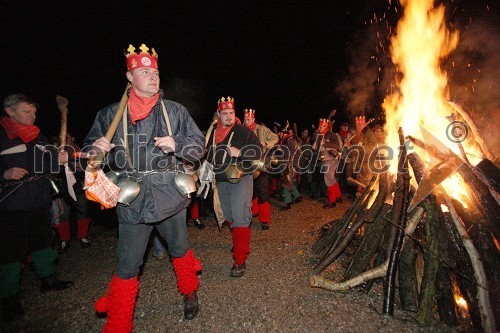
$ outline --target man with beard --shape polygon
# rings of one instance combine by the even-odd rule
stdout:
[[[259,160],[262,152],[262,147],[256,135],[249,129],[242,125],[235,115],[234,99],[230,97],[226,98],[222,97],[218,102],[217,114],[218,118],[217,126],[209,137],[207,161],[213,165],[218,192],[219,199],[224,216],[232,231],[233,253],[232,255],[234,262],[230,272],[230,277],[240,277],[244,275],[246,267],[246,260],[250,251],[250,225],[252,217],[253,171],[252,160]]]

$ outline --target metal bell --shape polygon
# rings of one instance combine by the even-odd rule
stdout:
[[[255,169],[253,170],[260,171],[266,171],[266,162],[263,160],[254,160],[253,159],[252,164]]]
[[[229,183],[234,184],[238,183],[243,174],[243,172],[240,168],[236,163],[232,163],[228,165],[228,166],[224,171]]]
[[[109,171],[105,174],[106,176],[106,177],[110,179],[115,185],[118,185],[119,181],[119,176],[120,178],[121,173],[116,171]]]
[[[136,182],[133,181],[128,178],[121,180],[117,185],[120,189],[120,191],[118,197],[118,203],[123,204],[121,205],[127,206],[139,195],[141,188],[140,190],[140,185]]]
[[[174,178],[174,182],[175,186],[178,191],[183,197],[187,197],[189,198],[191,194],[192,193],[197,191],[196,182],[193,176],[194,174],[177,173]]]

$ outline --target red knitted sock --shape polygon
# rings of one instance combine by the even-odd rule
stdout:
[[[188,295],[197,290],[199,286],[199,281],[196,273],[202,270],[202,266],[200,261],[195,258],[193,251],[189,249],[186,254],[186,255],[180,258],[173,258],[173,264],[177,279],[177,286],[180,293],[184,295]]]
[[[139,283],[137,276],[127,280],[114,276],[110,284],[106,295],[97,300],[94,305],[96,312],[107,312],[108,316],[106,324],[103,328],[102,333],[128,333],[132,332],[133,326],[133,317],[137,295],[139,287]]]
[[[89,237],[88,236],[88,231],[91,220],[90,218],[84,218],[86,219],[81,219],[77,220],[78,232],[78,239],[85,238]]]
[[[65,221],[60,221],[59,225],[57,229],[58,234],[61,241],[69,241],[71,237],[70,236],[70,221],[68,220],[63,220]]]
[[[235,263],[240,265],[244,264],[247,257],[250,252],[250,227],[244,227],[238,228],[234,227],[236,228],[232,228],[233,248],[233,258],[235,261]]]
[[[271,208],[269,202],[264,202],[266,203],[258,204],[259,214],[259,222],[264,223],[270,223],[271,219]]]

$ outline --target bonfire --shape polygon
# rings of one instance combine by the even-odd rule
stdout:
[[[364,286],[368,292],[376,278],[384,278],[384,303],[381,308],[384,314],[393,315],[397,289],[401,306],[404,310],[416,312],[416,320],[423,325],[431,325],[437,310],[440,319],[450,326],[457,325],[460,316],[467,316],[476,328],[481,328],[486,332],[496,332],[499,320],[500,280],[498,245],[500,226],[498,214],[500,201],[498,180],[500,173],[494,163],[495,159],[469,114],[456,103],[449,100],[446,73],[440,69],[441,60],[455,49],[459,42],[459,33],[446,30],[444,5],[435,6],[432,0],[402,0],[403,15],[391,40],[390,56],[398,71],[397,89],[386,97],[383,104],[388,145],[383,150],[399,151],[398,157],[382,172],[375,173],[369,184],[359,184],[365,189],[341,218],[326,225],[321,236],[312,248],[320,258],[309,281],[311,286],[337,291],[345,291],[358,286]],[[363,230],[363,240],[350,260],[343,281],[334,281],[320,274],[344,253],[354,236]]]

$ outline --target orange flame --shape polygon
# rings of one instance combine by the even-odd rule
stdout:
[[[459,36],[458,32],[451,32],[447,29],[444,15],[446,10],[443,5],[434,6],[434,0],[400,0],[403,7],[403,16],[397,26],[396,33],[391,39],[391,58],[399,73],[400,80],[396,82],[398,89],[386,97],[382,105],[385,111],[387,121],[385,127],[388,143],[395,151],[399,144],[398,134],[398,128],[402,127],[405,135],[421,138],[420,126],[424,127],[443,143],[447,145],[454,153],[459,154],[459,147],[448,138],[447,131],[450,123],[447,117],[452,111],[446,102],[448,98],[447,76],[440,66],[443,59],[458,46]],[[444,185],[450,195],[461,201],[468,196],[461,177],[456,174],[445,181]],[[391,163],[391,172],[396,173],[397,163]]]
[[[397,27],[397,34],[391,38],[391,55],[394,63],[402,75],[401,80],[398,84],[399,90],[386,97],[383,104],[387,119],[386,132],[389,136],[388,143],[395,148],[398,144],[397,129],[402,126],[405,134],[420,137],[419,125],[423,125],[435,134],[438,139],[447,142],[446,135],[446,129],[449,123],[445,118],[448,109],[446,105],[447,89],[447,76],[440,68],[440,61],[458,45],[458,33],[449,33],[445,26],[443,5],[433,8],[434,0],[401,0],[404,10],[404,14]]]

